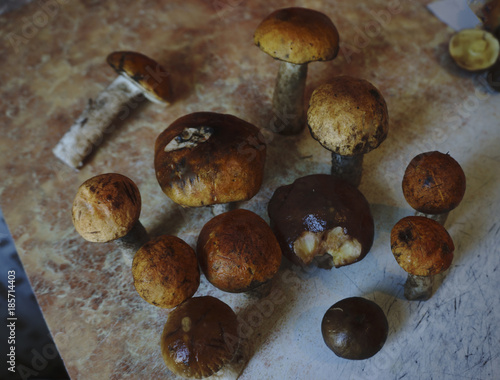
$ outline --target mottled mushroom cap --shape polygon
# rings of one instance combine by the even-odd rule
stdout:
[[[391,248],[394,256],[399,265],[408,273],[418,276],[431,276],[442,272],[449,268],[453,260],[454,244],[446,229],[439,223],[429,218],[418,216],[409,216],[400,220],[393,228],[391,232]]]
[[[272,13],[263,20],[257,28],[254,35],[254,42],[266,53],[277,59],[296,64],[304,64],[313,61],[323,61],[335,59],[339,49],[339,37],[337,29],[330,19],[323,13],[309,9],[296,7],[277,10]]]
[[[462,201],[466,188],[466,177],[459,163],[448,154],[444,154],[437,151],[433,151],[420,154],[413,158],[406,169],[402,182],[402,186],[404,197],[411,207],[420,212],[427,214],[439,214],[451,211]]]
[[[238,326],[238,321],[235,313],[228,305],[216,298],[209,296],[197,297],[189,299],[170,312],[161,337],[161,349],[164,362],[171,371],[184,378],[202,378],[210,376],[218,371],[227,363],[231,361],[239,345]]]
[[[128,51],[118,51],[108,55],[107,60],[108,64],[119,74],[128,79],[142,90],[144,95],[153,102],[165,105],[171,102],[171,93],[170,80],[166,70],[154,60],[140,53]]]
[[[157,180],[165,194],[178,204],[189,207],[196,207],[247,200],[253,197],[259,190],[262,183],[266,150],[266,146],[257,127],[232,115],[204,112],[200,112],[183,116],[175,121],[159,135],[156,141],[154,162]]]
[[[351,156],[367,153],[376,148],[384,141],[387,136],[389,123],[388,112],[385,100],[377,88],[365,80],[348,76],[339,76],[317,88],[313,93],[311,97],[307,114],[307,123],[313,137],[325,148],[337,154],[344,156]]]
[[[92,242],[107,242],[125,236],[133,227],[139,219],[141,208],[141,198],[140,193],[135,183],[127,177],[116,173],[108,173],[93,177],[84,182],[79,188],[73,202],[72,211],[72,218],[76,231],[85,239]]]
[[[150,304],[164,308],[172,308],[178,305],[194,294],[198,288],[200,281],[200,273],[196,256],[194,249],[181,239],[174,236],[162,235],[148,242],[138,250],[134,257],[132,268],[135,288],[141,297]]]

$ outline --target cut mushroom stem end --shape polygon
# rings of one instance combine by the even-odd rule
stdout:
[[[305,125],[304,93],[307,74],[307,64],[297,64],[281,61],[275,87],[273,98],[273,111],[277,114],[273,126],[273,131],[285,135],[294,135],[300,133]]]
[[[342,155],[332,152],[332,166],[331,173],[333,177],[344,180],[348,182],[353,186],[358,187],[361,181],[363,160],[364,155],[362,154],[350,156],[346,156]]]
[[[434,280],[434,275],[428,276],[424,276],[414,275],[409,273],[404,288],[404,295],[407,300],[418,300],[422,301],[426,300],[431,299]]]
[[[238,207],[239,202],[228,202],[230,203],[216,204],[210,206],[213,215],[216,216],[237,209]]]
[[[117,247],[118,245],[122,251],[123,259],[127,266],[131,267],[136,252],[145,244],[149,241],[149,236],[146,230],[140,221],[137,221],[136,223],[129,233],[123,237],[116,240]]]
[[[447,212],[439,214],[428,214],[417,211],[415,212],[415,216],[420,216],[428,218],[436,221],[442,225],[444,226],[449,214],[449,212]]]

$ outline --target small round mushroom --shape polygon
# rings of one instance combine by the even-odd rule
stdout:
[[[405,284],[404,293],[405,297],[409,300],[428,300],[432,295],[433,280],[435,275],[443,272],[448,269],[451,264],[453,259],[454,247],[453,241],[445,228],[439,223],[434,220],[425,217],[417,216],[409,216],[400,220],[393,228],[391,232],[391,249],[399,265],[409,274]]]
[[[448,154],[444,154],[437,151],[432,151],[419,154],[413,158],[406,169],[402,183],[403,194],[407,202],[417,211],[416,215],[429,217],[444,225],[450,211],[457,207],[462,200],[466,189],[466,177],[459,163]]]
[[[486,69],[494,65],[498,58],[500,50],[499,41],[490,33],[486,31],[477,29],[464,29],[457,33],[450,39],[449,46],[449,52],[452,58],[459,67],[469,71],[477,71]]]
[[[307,63],[314,61],[325,61],[334,59],[338,55],[339,45],[339,37],[337,29],[330,19],[323,13],[309,9],[295,7],[277,10],[264,19],[257,28],[254,35],[254,42],[262,50],[274,58],[281,60],[273,97],[273,109],[282,124],[274,125],[274,130],[285,135],[298,134],[304,127],[305,123],[304,100],[304,92],[307,74]],[[288,121],[288,115],[293,115]]]
[[[132,264],[132,272],[134,280],[134,286],[141,297],[150,304],[163,308],[173,308],[195,294],[199,286],[200,280],[200,273],[195,252],[188,244],[178,237],[163,235],[148,242],[137,251]]]
[[[223,291],[236,293],[250,291],[269,282],[278,271],[281,263],[281,252],[280,247],[271,229],[265,221],[255,213],[244,209],[237,209],[218,215],[205,224],[200,233],[197,244],[197,253],[201,268],[209,282]]]
[[[163,105],[168,105],[171,100],[170,82],[166,70],[150,58],[140,53],[127,51],[118,51],[110,54],[107,58],[107,62],[119,75],[106,89],[100,92],[94,101],[90,99],[85,109],[68,131],[53,149],[54,155],[71,167],[77,169],[83,166],[85,159],[100,142],[104,134],[109,132],[109,125],[121,114],[128,115],[128,103],[142,95],[153,102]]]
[[[317,88],[313,93],[311,97],[307,114],[307,121],[312,137],[318,141],[321,145],[332,152],[332,175],[337,178],[343,179],[357,187],[361,182],[363,155],[378,147],[387,137],[389,122],[387,107],[384,99],[380,92],[372,84],[365,80],[348,76],[339,76]]]
[[[183,116],[176,120],[156,138],[154,165],[157,179],[164,193],[175,202],[186,207],[197,207],[231,203],[251,199],[259,190],[262,183],[266,153],[266,145],[259,140],[259,129],[251,124],[231,115],[207,112],[199,112]]]
[[[141,198],[139,190],[134,182],[126,176],[116,173],[108,173],[93,177],[85,181],[78,189],[72,205],[72,220],[75,228],[80,235],[88,241],[101,243],[116,240],[121,247],[125,262],[130,266],[135,252],[149,239],[148,234],[139,220],[141,209]]]
[[[342,300],[336,303],[328,309],[323,318],[321,326],[323,338],[327,346],[338,356],[342,358],[354,360],[360,360],[367,359],[375,355],[383,347],[388,335],[388,321],[382,309],[374,302],[361,297],[350,297]]]
[[[374,235],[374,224],[369,205],[366,199],[359,190],[345,181],[337,179],[327,174],[316,174],[303,177],[296,180],[292,184],[280,187],[275,191],[268,205],[268,212],[273,230],[281,247],[283,254],[294,263],[303,266],[307,266],[314,263],[320,267],[328,269],[354,263],[364,258],[372,246]]]
[[[239,342],[237,317],[233,310],[225,303],[211,296],[190,298],[180,305],[170,313],[161,337],[161,350],[164,361],[168,368],[175,374],[187,378],[204,378],[219,372],[230,363],[237,350]]]

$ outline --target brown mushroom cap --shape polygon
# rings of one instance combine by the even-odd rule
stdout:
[[[452,240],[446,229],[439,223],[429,218],[418,216],[409,216],[400,220],[393,228],[391,232],[391,249],[399,265],[408,273],[418,276],[431,276],[442,272],[449,268],[453,259],[454,245]]]
[[[357,360],[361,360],[369,358],[373,356],[383,347],[388,335],[388,321],[382,309],[375,302],[359,297],[351,297],[342,300],[336,303],[328,309],[323,318],[321,326],[322,334],[324,340],[327,346],[338,356],[346,359]]]
[[[254,43],[272,57],[284,61],[296,64],[302,64],[314,61],[324,61],[334,59],[337,55],[339,48],[339,34],[331,19],[324,14],[314,10],[296,7],[277,10],[272,13],[263,20],[257,28],[254,35]]]
[[[197,246],[197,253],[201,268],[208,280],[219,289],[229,292],[242,292],[250,290],[271,280],[279,269],[282,255],[279,245],[271,229],[263,219],[253,212],[242,209],[237,209],[219,215],[211,219],[202,229],[199,236]]]
[[[132,271],[135,287],[140,296],[149,303],[162,308],[173,308],[194,294],[198,288],[200,281],[200,274],[196,255],[193,249],[179,237],[164,235],[151,240],[139,249],[135,255],[132,266]]]
[[[170,81],[166,74],[166,70],[154,60],[140,53],[129,51],[118,51],[108,55],[107,60],[108,64],[119,74],[125,77],[145,91],[144,95],[154,102],[167,103],[171,103],[171,92]]]
[[[348,76],[339,76],[317,88],[311,96],[307,116],[307,122],[313,138],[328,150],[343,156],[350,156],[367,153],[376,148],[384,141],[387,136],[389,123],[386,103],[380,92],[369,82],[365,80]]]
[[[73,202],[72,209],[72,218],[76,231],[85,239],[92,242],[106,242],[123,237],[132,229],[139,219],[141,208],[141,198],[139,190],[134,182],[127,177],[116,173],[100,174],[87,180],[79,188]]]
[[[290,185],[279,187],[273,195],[268,205],[268,212],[271,222],[271,226],[280,244],[283,254],[294,263],[305,266],[319,259],[319,265],[330,268],[334,265],[338,267],[359,261],[366,255],[372,246],[374,235],[374,225],[368,202],[359,190],[345,181],[323,174],[316,174],[300,178]]]
[[[231,361],[238,346],[237,318],[233,310],[225,303],[213,297],[206,296],[192,298],[184,302],[170,313],[161,337],[161,348],[164,361],[169,369],[177,375],[187,378],[201,378],[210,376],[220,370],[226,363]]]
[[[262,182],[266,152],[266,145],[260,142],[258,128],[234,116],[207,112],[188,114],[178,119],[159,135],[156,141],[154,162],[157,179],[163,191],[175,202],[184,206],[195,207],[246,200],[252,198],[259,190]]]
[[[463,198],[466,188],[466,180],[465,175],[460,165],[449,154],[445,154],[435,151],[420,154],[413,158],[406,169],[402,183],[403,195],[412,208],[423,213],[430,214],[439,214],[448,212],[457,207]]]

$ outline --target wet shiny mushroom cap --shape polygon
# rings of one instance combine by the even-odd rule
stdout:
[[[423,213],[430,214],[438,214],[448,212],[455,208],[462,201],[466,188],[466,180],[465,175],[460,165],[449,154],[445,154],[435,151],[420,154],[413,158],[406,169],[402,183],[402,187],[405,198],[412,208]]]
[[[315,262],[320,266],[325,268],[338,267],[359,261],[366,255],[372,246],[374,234],[374,224],[369,205],[366,199],[358,189],[346,182],[325,174],[316,174],[297,179],[294,183],[277,188],[268,205],[268,212],[271,222],[271,226],[280,244],[283,254],[294,263],[305,266]]]
[[[211,219],[202,229],[199,236],[197,246],[197,253],[201,268],[207,279],[216,287],[226,292],[243,292],[248,291],[268,282],[275,276],[279,269],[282,255],[280,247],[271,229],[263,219],[253,212],[242,209],[237,209],[219,215]]]
[[[149,241],[138,250],[133,259],[132,270],[135,288],[141,297],[149,303],[162,308],[173,308],[194,294],[198,288],[200,281],[200,273],[195,252],[188,244],[178,237],[163,235]]]
[[[72,220],[76,230],[85,239],[92,242],[108,242],[125,236],[134,226],[139,219],[141,208],[141,198],[139,190],[134,182],[128,177],[115,173],[108,173],[93,177],[85,181],[78,189],[72,205]]]
[[[156,141],[154,162],[157,180],[165,194],[178,204],[189,207],[196,207],[247,200],[253,197],[259,190],[262,183],[266,151],[266,146],[263,142],[258,128],[234,116],[207,112],[188,114],[178,119],[159,135]]]
[[[350,297],[342,300],[331,306],[325,314],[322,321],[321,327],[323,338],[327,346],[338,356],[346,359],[357,360],[361,360],[369,358],[373,356],[383,347],[388,335],[388,321],[382,309],[375,302],[359,297]]]
[[[305,8],[293,7],[276,10],[264,19],[257,28],[254,35],[254,41],[257,46],[266,53],[277,59],[296,64],[304,64],[313,61],[323,61],[335,59],[339,49],[339,35],[337,29],[328,16],[320,12]]]
[[[454,248],[454,244],[447,230],[439,223],[429,218],[418,216],[409,216],[398,221],[391,231],[391,249],[396,260],[401,267],[407,272],[413,275],[420,276],[431,276],[442,272],[449,268],[453,260]]]
[[[141,88],[145,96],[151,101],[162,104],[169,104],[172,100],[170,81],[166,70],[154,60],[140,53],[129,51],[117,51],[108,55],[107,62],[116,72],[130,80],[130,82]]]
[[[220,370],[226,363],[230,362],[234,355],[239,343],[237,328],[238,324],[236,314],[227,304],[211,296],[190,298],[170,313],[161,337],[161,350],[164,361],[168,368],[177,375],[187,378],[201,378],[210,376]]]
[[[344,156],[350,156],[367,153],[376,148],[386,139],[389,125],[388,111],[385,100],[379,90],[369,82],[363,79],[346,76],[338,76],[317,88],[313,93],[310,99],[307,115],[307,121],[312,137],[318,141],[325,148],[337,154]]]

